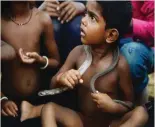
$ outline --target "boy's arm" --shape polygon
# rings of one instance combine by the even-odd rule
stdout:
[[[120,56],[120,59],[118,64],[118,68],[119,82],[120,93],[122,93],[121,96],[122,98],[123,96],[122,100],[131,107],[132,107],[134,98],[133,87],[131,78],[129,68],[129,66],[127,62],[123,56]],[[117,103],[115,103],[115,112],[118,113],[126,113],[124,112],[128,111],[128,109],[122,105]]]
[[[71,69],[75,69],[76,68],[76,64],[78,56],[80,55],[81,47],[82,46],[78,46],[74,48],[69,54],[64,64],[60,69],[56,75],[51,79],[51,83],[50,87],[53,88],[61,86],[60,85],[58,82],[58,79],[61,75],[62,74],[67,71]]]
[[[49,62],[48,67],[49,67],[53,68],[58,67],[60,60],[57,46],[54,38],[54,34],[52,21],[49,16],[48,14],[42,12],[43,14],[41,15],[44,15],[40,18],[44,18],[42,20],[44,28],[43,34],[45,42],[45,45],[47,49]],[[41,59],[43,60],[41,61],[43,66],[46,64],[46,60],[45,59]]]
[[[16,55],[16,53],[13,47],[5,42],[1,40],[1,53],[0,58],[1,56],[1,61],[3,61],[12,60]]]

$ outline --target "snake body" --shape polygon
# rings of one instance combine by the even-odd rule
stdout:
[[[92,60],[92,57],[90,47],[86,45],[82,45],[84,46],[84,49],[86,53],[86,58],[84,62],[82,64],[78,70],[79,71],[82,76],[83,74],[88,68],[91,64]],[[47,90],[41,91],[37,94],[40,96],[54,95],[59,94],[65,91],[69,90],[69,88],[67,87],[62,87],[60,88],[56,88],[51,90]]]
[[[107,74],[113,70],[116,66],[118,62],[119,58],[119,49],[117,46],[116,50],[113,51],[113,60],[111,65],[104,71],[98,73],[93,76],[90,82],[90,88],[93,93],[96,93],[97,90],[95,88],[95,82],[98,78]],[[84,49],[86,53],[86,58],[85,60],[78,70],[79,71],[82,76],[84,73],[88,68],[91,65],[92,61],[92,57],[91,50],[90,46],[86,45],[82,45],[84,46]],[[52,95],[59,94],[65,91],[69,90],[69,88],[67,87],[62,87],[60,88],[53,89],[51,90],[47,90],[41,91],[37,94],[40,96]],[[113,99],[115,102],[120,104],[127,108],[128,110],[132,110],[133,107],[131,107],[126,103],[124,101]]]

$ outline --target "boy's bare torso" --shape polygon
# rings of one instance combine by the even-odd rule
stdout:
[[[13,99],[17,100],[20,99],[30,96],[38,89],[39,83],[39,69],[37,69],[36,65],[32,65],[24,64],[21,61],[19,56],[18,55],[18,51],[21,47],[22,48],[27,52],[27,51],[32,52],[40,52],[40,35],[42,34],[43,28],[43,27],[39,19],[40,15],[39,13],[40,13],[36,8],[32,8],[32,16],[28,24],[21,26],[16,25],[15,23],[10,20],[7,21],[2,18],[2,40],[13,46],[15,50],[17,55],[16,56],[11,62],[3,64],[2,73],[2,92]]]
[[[91,79],[96,73],[106,70],[112,62],[112,53],[109,54],[109,55],[95,62],[94,57],[91,65],[90,66],[83,75],[82,78],[84,82],[84,83],[79,85],[78,92],[78,98],[80,111],[84,117],[84,122],[89,125],[85,125],[91,127],[98,127],[102,126],[103,127],[103,122],[105,126],[105,127],[109,125],[109,122],[113,119],[111,114],[111,117],[108,113],[104,113],[101,109],[98,109],[96,105],[93,101],[91,95],[90,83]],[[118,99],[119,98],[118,91],[118,80],[117,65],[116,68],[112,71],[106,75],[98,78],[95,83],[95,89],[102,93],[106,93],[112,98]],[[78,58],[77,64],[77,68],[79,68],[85,59],[86,57],[86,55],[84,50],[81,45],[79,52],[81,52]]]

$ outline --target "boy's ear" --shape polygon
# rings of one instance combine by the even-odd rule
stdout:
[[[119,37],[119,33],[117,29],[113,28],[114,29],[107,29],[106,32],[106,41],[107,43],[111,43],[115,42],[118,38]]]

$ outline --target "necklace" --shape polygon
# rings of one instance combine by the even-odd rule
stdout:
[[[31,19],[32,15],[32,10],[31,10],[29,18],[26,22],[22,23],[20,23],[16,22],[10,15],[10,18],[12,21],[13,22],[19,26],[22,26],[28,24]]]

